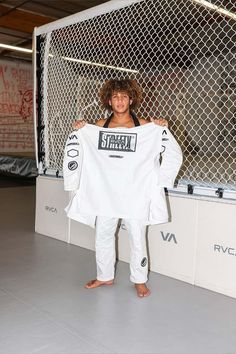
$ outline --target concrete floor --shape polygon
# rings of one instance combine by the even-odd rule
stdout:
[[[132,285],[129,281],[129,265],[119,261],[115,286],[86,291],[84,287],[85,282],[94,277],[95,265],[93,252],[34,233],[34,218],[35,186],[26,186],[14,188],[0,188],[0,350],[2,354],[36,353],[53,354],[105,353],[174,354],[236,354],[236,300],[231,298],[154,273],[150,274],[149,285],[152,291],[151,297],[144,299],[137,298]]]

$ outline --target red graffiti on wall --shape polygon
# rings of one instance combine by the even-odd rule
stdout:
[[[0,62],[0,153],[14,151],[14,152],[23,151],[34,151],[33,119],[33,92],[32,87],[33,83],[32,76],[32,66],[23,64],[17,62],[14,63],[4,62]]]
[[[28,119],[31,119],[33,115],[33,92],[32,90],[28,90],[23,93],[21,103],[20,110],[19,112],[21,116],[25,123]]]

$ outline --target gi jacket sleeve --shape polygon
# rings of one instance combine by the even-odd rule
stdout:
[[[161,161],[159,177],[159,181],[158,185],[162,187],[172,188],[174,187],[174,183],[178,173],[183,161],[182,151],[179,145],[173,136],[167,128],[163,128],[162,134],[161,149]]]
[[[66,143],[64,151],[63,169],[64,183],[64,189],[67,191],[76,191],[79,187],[82,168],[83,154],[83,150],[80,137],[80,131],[73,131],[69,136]]]

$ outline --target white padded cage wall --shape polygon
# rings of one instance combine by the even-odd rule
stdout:
[[[150,0],[132,1],[111,1],[91,9],[41,27],[35,30],[35,76],[37,80],[38,113],[36,118],[38,141],[37,147],[39,172],[47,175],[62,176],[63,149],[66,139],[72,128],[72,123],[75,119],[82,118],[93,124],[99,117],[104,117],[109,113],[100,109],[98,96],[99,88],[107,79],[129,77],[137,80],[143,91],[143,101],[137,113],[139,117],[163,117],[169,120],[170,127],[181,146],[184,154],[184,162],[177,179],[177,190],[192,193],[215,195],[236,199],[236,26],[236,6],[234,0]]]

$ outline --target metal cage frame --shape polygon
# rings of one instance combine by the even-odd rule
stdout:
[[[137,113],[145,118],[162,116],[169,119],[170,127],[181,146],[184,154],[184,163],[179,174],[174,192],[184,193],[190,196],[212,197],[223,199],[236,200],[236,49],[236,8],[232,0],[185,0],[114,0],[35,29],[34,34],[34,107],[37,162],[40,174],[62,177],[62,160],[65,140],[71,129],[73,119],[82,117],[93,124],[98,118],[107,114],[97,105],[99,88],[106,79],[117,77],[134,77],[140,84],[143,90],[143,101]]]

